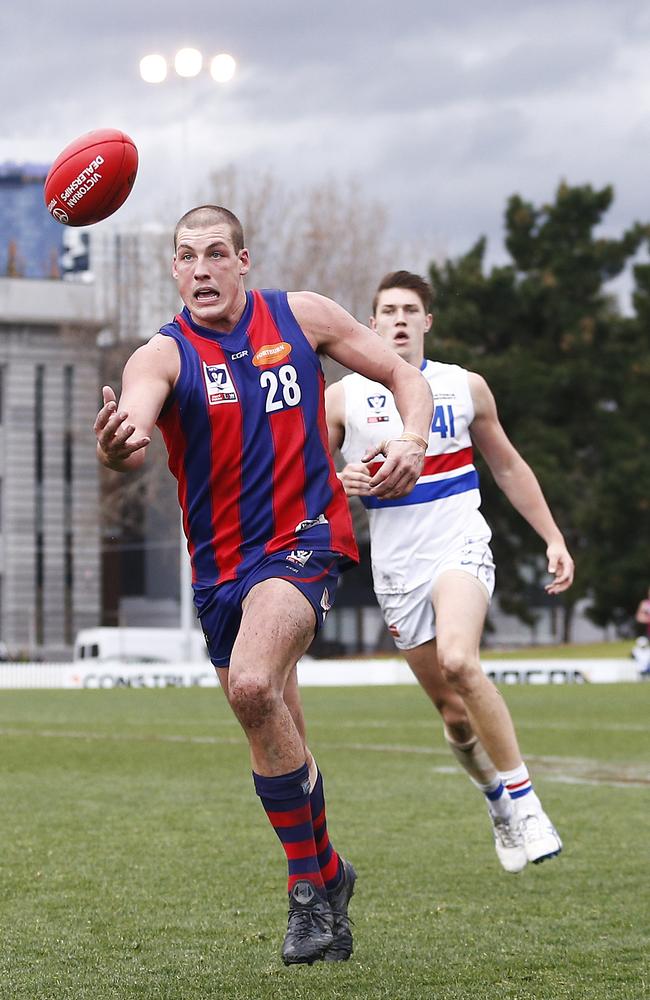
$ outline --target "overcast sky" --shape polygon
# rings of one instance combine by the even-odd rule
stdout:
[[[2,86],[0,160],[51,162],[63,146],[79,134],[98,127],[120,127],[134,138],[140,152],[140,173],[132,196],[115,219],[123,223],[177,212],[182,140],[187,140],[188,192],[211,170],[231,163],[240,168],[273,168],[286,182],[297,185],[333,176],[360,178],[367,196],[387,203],[397,267],[400,241],[424,240],[433,252],[462,253],[482,232],[489,237],[491,257],[499,257],[505,199],[514,191],[537,202],[551,197],[559,181],[615,185],[616,201],[607,226],[614,233],[633,220],[650,218],[647,193],[650,156],[650,3],[646,0],[390,0],[247,0],[241,3],[198,0],[122,0],[61,6],[49,0],[4,3],[0,15],[0,71]],[[207,57],[225,50],[238,59],[239,73],[229,85],[215,85],[207,74],[189,83],[176,78],[158,87],[139,79],[138,58],[153,51],[169,56],[181,45],[196,45]]]

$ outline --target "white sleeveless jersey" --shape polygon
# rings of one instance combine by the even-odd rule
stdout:
[[[377,593],[404,593],[431,579],[432,567],[442,554],[481,541],[489,542],[492,533],[479,510],[480,498],[478,473],[474,465],[472,444],[468,428],[474,417],[474,408],[469,388],[467,371],[458,366],[425,360],[421,369],[430,386],[434,400],[434,411],[422,473],[411,493],[402,498],[384,501],[373,497],[360,498],[368,511],[374,588]],[[392,395],[383,385],[356,374],[342,378],[345,396],[345,436],[341,451],[347,463],[359,462],[369,446],[400,435],[404,429]],[[372,474],[379,468],[380,462],[372,462]]]

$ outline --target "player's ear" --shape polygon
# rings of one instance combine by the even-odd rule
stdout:
[[[250,269],[251,264],[249,252],[247,248],[243,248],[238,255],[240,263],[240,276],[247,274]]]
[[[371,330],[375,331],[375,333],[377,328],[376,325],[376,321],[374,315],[371,315],[369,319],[369,323],[368,324]]]
[[[177,260],[176,255],[174,255],[172,263],[171,273],[173,278],[176,280],[178,279]]]
[[[428,313],[425,318],[425,333],[431,329],[433,321],[433,315],[430,313]]]

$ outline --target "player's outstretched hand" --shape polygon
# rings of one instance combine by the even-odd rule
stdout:
[[[102,390],[104,404],[97,415],[94,425],[94,430],[104,462],[110,468],[120,469],[132,454],[147,446],[152,440],[148,437],[132,438],[136,427],[128,421],[128,413],[124,411],[118,411],[116,395],[110,386],[104,386]]]
[[[368,465],[359,462],[347,464],[338,475],[347,496],[365,496],[369,494],[371,477]]]
[[[378,455],[385,455],[385,460],[370,480],[368,493],[380,499],[392,499],[404,496],[411,491],[421,473],[424,457],[424,450],[419,444],[410,440],[392,439],[368,450],[362,458],[363,463],[368,463]]]
[[[554,579],[544,587],[549,594],[560,593],[569,588],[573,582],[574,574],[574,562],[563,542],[553,542],[547,547],[548,569],[549,573],[554,575]]]

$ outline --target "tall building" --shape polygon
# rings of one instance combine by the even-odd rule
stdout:
[[[0,167],[0,274],[13,277],[52,278],[61,276],[64,231],[64,227],[55,221],[44,206],[43,189],[47,168],[41,165],[4,163]]]
[[[70,655],[76,631],[101,623],[99,476],[91,427],[99,397],[99,365],[97,336],[102,323],[97,317],[95,291],[91,284],[0,277],[0,638],[10,656],[60,660]]]

